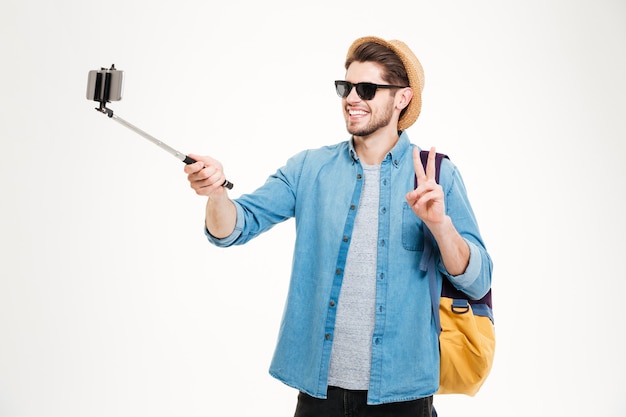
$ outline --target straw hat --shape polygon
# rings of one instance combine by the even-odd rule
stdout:
[[[385,46],[394,52],[401,60],[407,73],[409,81],[409,85],[413,91],[413,97],[402,116],[398,122],[398,130],[404,130],[413,124],[417,119],[420,113],[422,104],[421,95],[424,85],[424,74],[423,69],[418,59],[410,49],[404,42],[397,40],[391,40],[387,41],[377,37],[369,36],[360,38],[354,41],[350,47],[347,55],[350,56],[356,48],[365,43],[373,42]]]

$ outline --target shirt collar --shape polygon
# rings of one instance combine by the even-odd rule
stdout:
[[[398,167],[400,162],[406,153],[408,149],[410,144],[408,136],[406,131],[399,131],[400,136],[395,146],[388,153],[385,158],[391,160],[394,166]],[[359,158],[355,151],[352,136],[348,142],[349,154],[353,161],[358,162]]]
[[[399,138],[396,144],[387,155],[387,158],[390,159],[394,167],[398,167],[400,162],[406,155],[407,151],[410,147],[410,142],[406,131],[401,131]]]

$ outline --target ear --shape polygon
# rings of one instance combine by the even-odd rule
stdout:
[[[403,89],[396,94],[396,105],[400,111],[401,111],[408,106],[413,96],[413,92],[411,88],[409,87],[408,87]]]

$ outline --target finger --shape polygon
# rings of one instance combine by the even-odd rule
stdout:
[[[429,204],[428,203],[442,200],[443,198],[442,188],[438,186],[439,187],[434,187],[426,190],[417,197],[416,202],[419,205]]]
[[[204,175],[200,178],[190,180],[191,188],[195,190],[197,194],[207,196],[212,194],[216,192],[222,188],[221,185],[224,181],[223,174],[219,172],[215,172],[210,175]],[[202,172],[203,175],[209,169],[205,169]]]
[[[206,156],[202,156],[197,154],[189,153],[188,156],[198,162],[201,162],[205,164],[206,165],[209,158]]]
[[[211,170],[208,174],[207,179],[211,187],[221,186],[223,183],[225,178],[223,173],[221,170],[211,166]]]
[[[423,199],[424,196],[428,195],[433,192],[438,192],[438,188],[440,188],[437,184],[431,181],[423,181],[421,185],[419,185],[416,189],[412,190],[407,193],[406,198],[410,205],[412,205]]]
[[[194,174],[202,170],[206,165],[206,164],[199,156],[190,154],[189,156],[197,161],[193,163],[185,165],[184,168],[184,172],[188,174]]]
[[[426,175],[428,179],[433,179],[433,181],[436,177],[436,151],[435,147],[431,147],[429,152],[428,159],[426,167]]]
[[[418,185],[420,182],[420,178],[425,178],[426,175],[421,160],[420,151],[418,147],[414,147],[413,154],[413,159],[415,172],[418,179]]]
[[[196,160],[198,162],[194,163],[199,165],[196,165],[202,167],[199,169],[201,169],[208,166],[213,164],[215,162],[211,157],[207,156],[203,156],[195,154],[189,154],[188,156]]]
[[[419,195],[416,190],[412,190],[407,193],[405,197],[406,200],[409,205],[412,206],[416,203],[419,197]]]
[[[191,163],[189,168],[186,168],[186,172],[191,171],[187,177],[190,182],[204,181],[210,176],[210,172],[202,165],[195,165],[196,163],[192,164]]]

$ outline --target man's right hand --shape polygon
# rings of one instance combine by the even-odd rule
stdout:
[[[226,180],[222,165],[220,162],[208,156],[201,156],[193,154],[188,155],[197,161],[184,167],[184,171],[188,176],[191,188],[195,190],[196,194],[209,197],[217,197],[226,194],[225,187],[222,186]]]
[[[237,218],[236,209],[234,203],[228,198],[227,189],[223,185],[226,179],[220,162],[208,156],[202,156],[191,154],[188,156],[198,161],[185,166],[184,170],[188,177],[191,187],[199,195],[208,197],[206,207],[205,224],[208,231],[216,238],[223,238],[229,236],[234,230]]]

